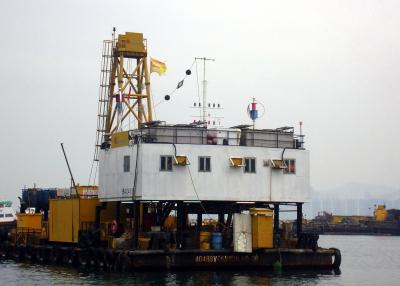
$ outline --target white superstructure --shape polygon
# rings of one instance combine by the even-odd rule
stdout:
[[[309,154],[295,138],[292,129],[261,130],[241,129],[230,129],[216,130],[197,127],[167,126],[157,126],[129,132],[129,142],[115,146],[103,146],[99,160],[99,198],[103,201],[129,201],[133,200],[156,201],[225,201],[248,202],[306,202],[309,198]]]
[[[0,224],[4,223],[8,223],[13,222],[16,220],[16,217],[14,209],[13,210],[11,202],[7,201],[5,202],[0,202]]]

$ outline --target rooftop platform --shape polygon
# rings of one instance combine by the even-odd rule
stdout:
[[[207,128],[202,125],[197,123],[191,124],[186,124],[168,125],[164,122],[159,121],[149,123],[140,129],[129,131],[129,140],[135,144],[138,137],[142,138],[142,143],[158,143],[189,144],[212,145],[245,146],[275,148],[284,148],[303,149],[304,143],[303,141],[304,135],[295,135],[293,127],[284,127],[273,129],[253,129],[248,125],[240,125],[227,128]]]

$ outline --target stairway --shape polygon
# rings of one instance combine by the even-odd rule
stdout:
[[[107,40],[103,42],[102,59],[101,63],[100,84],[99,90],[98,113],[97,124],[96,139],[94,157],[93,159],[96,163],[99,159],[99,151],[102,143],[103,143],[106,130],[106,121],[109,98],[110,79],[113,57],[112,53],[113,47],[113,41]]]

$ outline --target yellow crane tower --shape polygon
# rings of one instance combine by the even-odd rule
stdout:
[[[152,105],[150,91],[150,81],[147,57],[147,42],[142,33],[135,33],[129,32],[115,36],[115,29],[114,27],[113,39],[103,41],[103,47],[100,82],[100,88],[98,108],[98,118],[96,142],[96,147],[94,156],[94,160],[98,161],[99,148],[104,144],[109,144],[113,134],[124,130],[126,124],[132,124],[136,127],[140,127],[146,122],[152,121]]]

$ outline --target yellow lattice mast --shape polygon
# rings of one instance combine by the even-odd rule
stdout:
[[[111,68],[110,70],[108,94],[107,99],[107,107],[105,111],[104,138],[104,142],[109,142],[112,134],[123,130],[124,122],[132,122],[132,120],[140,127],[144,122],[152,121],[152,108],[150,90],[150,83],[147,56],[147,45],[142,33],[134,33],[128,32],[123,35],[119,35],[117,39],[113,41]]]
[[[93,185],[96,181],[100,149],[112,146],[112,138],[117,144],[121,135],[126,136],[126,140],[130,140],[127,132],[121,132],[128,130],[142,127],[144,123],[153,121],[152,104],[150,90],[150,83],[149,70],[147,56],[147,42],[142,33],[136,33],[128,32],[115,38],[115,29],[114,27],[112,40],[104,40],[103,47],[101,66],[98,111],[97,130],[94,156],[89,178],[89,182],[93,179]],[[166,68],[164,64],[160,62],[158,69],[154,70],[159,73],[165,72]]]
[[[147,40],[143,38],[143,34],[128,32],[115,38],[115,30],[114,28],[113,39],[103,41],[103,47],[101,69],[96,142],[94,157],[94,161],[98,161],[99,157],[99,149],[110,145],[114,134],[128,129],[139,128],[145,123],[153,120],[150,90],[150,81],[147,54]]]

